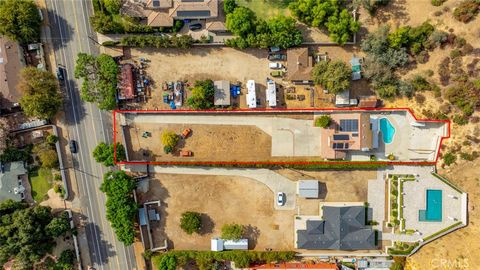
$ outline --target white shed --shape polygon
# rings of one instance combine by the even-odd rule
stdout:
[[[276,97],[276,86],[275,81],[271,80],[267,80],[267,84],[266,97],[268,104],[271,107],[276,107],[276,102],[277,104]]]
[[[247,84],[247,89],[246,102],[249,108],[256,108],[257,106],[256,100],[256,96],[255,81],[253,80],[248,80],[246,86]]]
[[[224,249],[224,243],[223,239],[217,238],[212,238],[211,241],[211,251],[223,251]]]
[[[223,248],[226,250],[248,250],[248,239],[240,239],[236,241],[232,240],[223,240]]]
[[[307,198],[318,198],[319,196],[319,181],[315,180],[300,180],[298,183],[298,194],[300,197]]]

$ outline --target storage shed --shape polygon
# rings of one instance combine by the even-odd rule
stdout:
[[[319,196],[319,181],[315,180],[300,180],[298,183],[298,194],[300,197],[307,198],[318,198]]]
[[[225,250],[248,250],[248,239],[240,239],[236,241],[232,240],[224,240],[223,245]]]
[[[222,81],[214,81],[214,91],[215,89],[214,96],[214,105],[217,106],[230,106],[231,104],[230,82],[225,80],[220,80]]]
[[[223,251],[224,244],[223,239],[217,238],[212,238],[211,241],[211,251]]]

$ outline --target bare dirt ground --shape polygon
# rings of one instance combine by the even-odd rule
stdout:
[[[174,81],[178,80],[192,83],[196,80],[212,79],[213,80],[228,80],[232,82],[240,81],[243,85],[248,80],[252,79],[256,81],[258,88],[265,90],[267,77],[270,77],[270,71],[268,67],[267,50],[255,49],[239,50],[223,47],[210,47],[206,48],[196,48],[193,50],[169,49],[131,49],[132,60],[138,60],[141,56],[150,60],[146,72],[153,79],[154,84],[151,98],[144,107],[146,109],[169,109],[168,104],[163,103],[161,85],[166,81]],[[188,98],[189,91],[185,94]]]
[[[160,200],[162,204],[160,215],[161,219],[161,226],[155,228],[153,233],[156,239],[168,239],[169,248],[191,250],[189,249],[210,250],[210,238],[221,236],[221,226],[228,223],[237,223],[247,226],[246,236],[250,241],[251,248],[258,250],[269,248],[277,250],[293,250],[293,217],[296,211],[278,211],[273,209],[273,193],[266,186],[251,179],[240,177],[212,176],[178,175],[161,174],[149,183],[150,187],[148,193],[139,193],[139,201],[152,200]],[[194,211],[202,213],[202,221],[204,225],[200,234],[188,235],[180,229],[180,220],[181,214],[186,211]]]
[[[322,189],[320,199],[327,202],[363,202],[367,201],[367,197],[368,189],[367,190],[368,180],[377,178],[377,172],[374,170],[349,170],[345,171],[333,170],[320,170],[322,171],[306,170],[281,169],[275,171],[295,181],[310,179],[316,179],[320,181],[322,185]]]
[[[472,162],[468,162],[462,161],[457,165],[446,170],[439,170],[440,174],[444,175],[450,180],[468,193],[469,217],[469,222],[468,226],[439,239],[436,240],[422,248],[418,252],[408,259],[407,270],[440,269],[461,269],[470,270],[477,269],[480,262],[480,258],[477,253],[480,249],[480,243],[477,236],[480,235],[480,213],[478,209],[480,202],[480,175],[477,170],[480,165],[480,158]]]
[[[142,160],[146,158],[143,154],[146,150],[151,153],[149,158],[155,161],[189,161],[193,160],[198,161],[244,161],[267,160],[271,159],[271,136],[254,126],[207,125],[148,124],[142,123],[135,123],[135,125],[128,128],[125,134],[127,143],[127,148],[132,160]],[[163,150],[163,145],[161,142],[161,134],[166,130],[172,131],[180,135],[185,128],[191,128],[193,132],[185,139],[180,139],[173,154],[165,154]],[[188,150],[193,152],[193,157],[180,157],[179,150]],[[144,131],[148,131],[152,133],[151,137],[143,138],[142,135]]]

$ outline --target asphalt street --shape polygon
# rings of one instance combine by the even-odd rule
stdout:
[[[112,130],[112,116],[110,112],[101,111],[93,104],[81,101],[79,91],[81,82],[74,78],[74,65],[79,52],[94,54],[99,54],[99,45],[94,42],[96,36],[89,25],[89,17],[93,14],[91,0],[46,0],[54,51],[57,64],[65,69],[65,80],[63,88],[65,99],[64,105],[68,132],[68,139],[77,141],[78,153],[72,155],[74,172],[77,184],[78,194],[74,194],[75,200],[79,199],[82,218],[85,226],[85,234],[91,265],[96,269],[125,269],[129,270],[136,269],[133,247],[126,247],[118,241],[109,223],[106,219],[105,196],[99,189],[103,175],[108,169],[96,163],[91,154],[95,146],[101,142],[111,142],[113,137]]]

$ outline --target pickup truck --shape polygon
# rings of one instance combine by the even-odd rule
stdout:
[[[188,150],[181,150],[180,152],[180,156],[184,157],[188,157],[192,156],[192,152]]]
[[[185,128],[187,129],[184,129],[181,135],[183,139],[184,137],[184,139],[188,136],[189,136],[192,130],[189,128]]]
[[[281,54],[276,53],[272,54],[269,54],[268,56],[268,60],[275,61],[284,61],[288,58],[287,57],[285,54]]]

